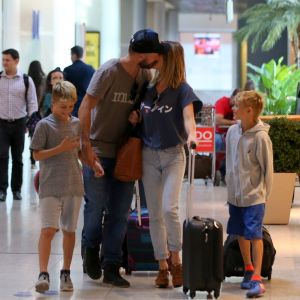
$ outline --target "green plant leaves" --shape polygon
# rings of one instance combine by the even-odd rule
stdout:
[[[265,96],[265,103],[264,114],[269,115],[284,115],[294,113],[295,109],[297,85],[300,80],[300,70],[296,69],[296,65],[289,66],[282,64],[283,58],[282,56],[277,62],[273,59],[259,67],[253,65],[248,62],[247,66],[256,73],[250,73],[249,76],[254,82],[259,92],[263,93]]]
[[[300,122],[291,121],[286,118],[275,118],[267,122],[270,126],[269,134],[273,145],[274,165],[274,172],[283,172],[300,173]]]

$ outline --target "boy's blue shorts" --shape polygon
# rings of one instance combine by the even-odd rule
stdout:
[[[239,207],[229,204],[229,218],[227,226],[227,234],[239,235],[243,237],[247,240],[262,239],[262,231],[263,221],[265,210],[265,204],[260,204],[252,206],[246,207]]]

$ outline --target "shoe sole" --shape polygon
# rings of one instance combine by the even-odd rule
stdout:
[[[75,289],[71,288],[60,288],[60,291],[67,292],[71,292]]]
[[[43,283],[39,284],[39,285],[35,287],[36,292],[40,293],[44,293],[49,290],[49,284]]]
[[[103,283],[109,285],[111,285],[115,287],[122,288],[129,288],[130,287],[130,283],[129,285],[115,285],[113,282],[103,279]]]

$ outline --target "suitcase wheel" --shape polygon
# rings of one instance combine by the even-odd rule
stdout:
[[[214,298],[217,299],[218,298],[220,294],[220,290],[215,290],[214,293]]]
[[[192,300],[196,295],[196,291],[190,291],[190,294],[189,295]]]
[[[269,279],[267,280],[271,280],[272,275],[270,273],[267,278]]]
[[[183,293],[186,294],[187,294],[188,290],[190,290],[186,287],[183,287]]]

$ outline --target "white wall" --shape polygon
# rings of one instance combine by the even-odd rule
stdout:
[[[180,41],[184,47],[187,77],[187,80],[196,91],[202,100],[206,103],[214,103],[221,95],[230,95],[232,90],[236,88],[237,80],[237,47],[232,35],[237,27],[237,17],[235,16],[234,21],[228,24],[225,15],[189,14],[179,14],[178,22],[179,24],[178,28],[180,35]],[[221,47],[218,55],[195,55],[194,50],[194,35],[200,33],[204,34],[215,33],[220,34]]]

